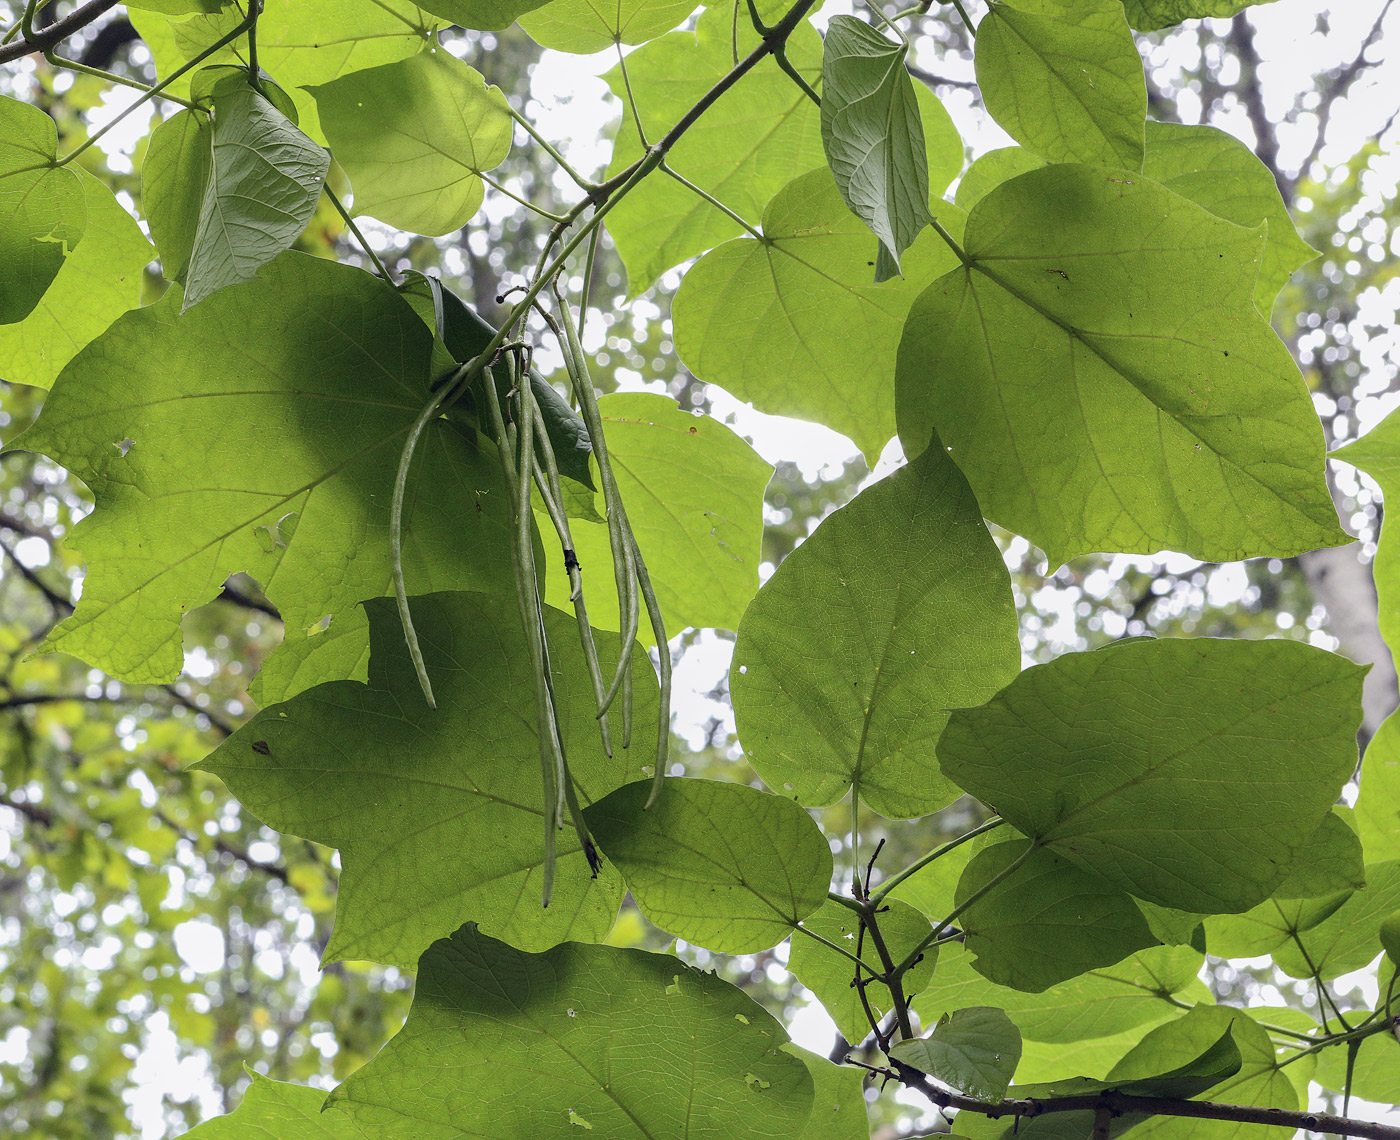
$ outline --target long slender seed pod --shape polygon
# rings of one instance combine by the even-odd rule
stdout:
[[[609,707],[630,676],[630,661],[639,625],[639,605],[635,590],[636,574],[633,545],[628,539],[630,530],[622,500],[608,456],[601,418],[586,361],[567,300],[560,295],[556,284],[556,293],[564,334],[561,343],[567,369],[582,416],[592,439],[604,495],[619,603],[621,651],[617,670],[604,699],[604,708]],[[630,745],[630,704],[625,701],[623,747]]]
[[[401,453],[393,487],[390,521],[391,572],[397,607],[412,662],[429,708],[436,708],[435,700],[409,607],[403,564],[402,538],[404,504],[409,473],[416,448],[427,426],[442,408],[456,399],[485,364],[484,356],[478,356],[460,367],[447,384],[443,385],[421,411],[411,426]]]
[[[542,418],[535,419],[537,450],[543,461],[543,470],[538,460],[535,465],[535,479],[545,506],[562,544],[565,568],[570,580],[570,595],[579,629],[581,647],[600,711],[605,690],[604,681],[591,626],[588,619],[580,566],[577,559],[567,512],[563,507],[562,487],[552,444],[544,428]],[[608,720],[605,709],[598,718],[604,751],[610,758],[613,754]]]
[[[660,692],[657,751],[652,787],[643,810],[649,810],[658,799],[668,765],[670,737],[670,720],[672,681],[672,662],[662,613],[642,553],[633,536],[632,541],[640,591],[645,600],[649,619],[658,648],[660,675]]]

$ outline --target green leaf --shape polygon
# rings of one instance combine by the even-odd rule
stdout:
[[[533,11],[547,4],[550,0],[422,0],[417,5],[425,10],[441,17],[450,23],[470,29],[497,31],[507,29],[519,16]]]
[[[48,643],[138,684],[172,680],[183,665],[180,617],[215,596],[229,574],[245,570],[258,580],[282,613],[293,645],[330,619],[345,621],[362,599],[390,593],[389,501],[404,434],[428,398],[429,330],[392,288],[359,269],[291,253],[266,266],[260,280],[223,292],[181,317],[175,296],[125,315],[74,359],[60,376],[37,424],[16,443],[51,456],[89,484],[98,504],[70,539],[90,563],[79,610],[55,631]],[[506,496],[495,453],[441,422],[427,430],[406,501],[405,565],[410,593],[452,585],[513,592]],[[467,499],[440,494],[448,485]]]
[[[648,566],[670,637],[689,626],[734,629],[758,586],[763,494],[773,469],[744,440],[713,418],[682,412],[671,398],[644,392],[603,396],[599,402],[610,458],[632,528]],[[619,622],[606,524],[577,521],[571,528],[588,595],[589,619],[600,628],[617,629]],[[568,578],[554,562],[547,577],[546,601],[567,609]]]
[[[748,953],[769,948],[790,935],[794,926],[825,903],[832,870],[832,853],[819,828],[807,813],[789,800],[743,785],[696,779],[667,779],[654,806],[644,809],[653,784],[648,779],[617,789],[585,812],[588,826],[602,851],[619,868],[639,908],[653,923],[689,942],[725,953]]]
[[[769,413],[794,416],[826,424],[854,440],[872,466],[895,430],[894,395],[886,379],[894,369],[899,332],[916,297],[929,283],[958,264],[943,240],[927,230],[903,257],[903,278],[874,285],[869,229],[845,207],[828,170],[817,170],[794,179],[774,197],[763,214],[764,242],[745,237],[730,241],[706,255],[686,273],[672,307],[677,352],[694,374]],[[964,222],[956,208],[943,204],[937,211],[941,223],[960,236]]]
[[[767,201],[796,175],[824,165],[819,111],[770,57],[751,70],[742,82],[724,94],[676,144],[667,157],[668,165],[746,219],[758,220]],[[675,180],[654,175],[610,210],[607,226],[628,273],[630,297],[646,291],[664,271],[742,232],[734,221]],[[694,32],[678,30],[628,55],[628,73],[649,142],[654,142],[733,68],[733,10],[720,6],[705,9]],[[787,42],[788,59],[811,84],[819,81],[821,43],[815,29],[803,22]],[[631,117],[624,116],[608,174],[612,177],[643,156]],[[748,53],[758,42],[747,20],[740,21],[738,51]],[[618,68],[605,76],[617,97],[624,100],[626,89]]]
[[[58,140],[55,120],[39,108],[0,96],[0,326],[22,321],[33,311],[84,234],[87,218],[84,185],[73,170],[55,166]]]
[[[300,128],[317,142],[324,142],[314,98],[304,87],[327,83],[341,75],[401,59],[436,45],[436,33],[443,25],[408,0],[264,0],[257,35],[259,67],[275,78],[297,106]],[[158,75],[162,79],[236,27],[243,17],[239,11],[231,9],[212,15],[173,20],[157,15],[132,13],[133,23],[152,50]],[[242,37],[206,62],[247,64],[246,37]],[[171,88],[172,93],[185,96],[190,90],[190,75],[184,75]]]
[[[836,15],[830,19],[823,47],[821,123],[824,150],[844,202],[870,227],[889,253],[897,273],[900,258],[931,220],[925,136],[913,82],[905,66],[909,43],[895,43],[856,16]]]
[[[1045,549],[1053,565],[1083,552],[1181,550],[1206,559],[1289,554],[1346,541],[1323,479],[1320,425],[1294,362],[1252,302],[1262,235],[1234,225],[1142,178],[1076,166],[1051,166],[1005,182],[978,202],[969,218],[964,248],[969,264],[936,281],[911,308],[898,356],[897,417],[906,453],[919,453],[935,425],[968,477],[985,513]]]
[[[143,268],[151,261],[154,252],[137,224],[104,184],[85,170],[79,170],[87,214],[85,236],[89,239],[71,252],[37,306],[21,322],[0,326],[0,373],[7,381],[48,388],[75,353],[109,326],[118,316],[140,304]]]
[[[1013,178],[1045,166],[1045,161],[1030,151],[1020,147],[1005,147],[985,153],[974,160],[959,182],[954,200],[961,209],[968,211],[998,185]]]
[[[344,1111],[322,1111],[328,1095],[324,1089],[273,1080],[250,1069],[246,1069],[251,1080],[237,1109],[227,1115],[208,1120],[187,1133],[191,1140],[369,1140],[369,1136]]]
[[[1367,886],[1352,894],[1326,918],[1297,936],[1301,946],[1291,942],[1279,946],[1274,952],[1275,963],[1293,977],[1303,979],[1314,977],[1314,966],[1318,976],[1325,981],[1364,967],[1381,953],[1380,927],[1400,906],[1400,859],[1367,865]]]
[[[1141,1040],[1150,1025],[1144,1025],[1118,1034],[1071,1043],[1024,1042],[1022,1056],[1016,1075],[1022,1084],[1050,1083],[1080,1075],[1101,1076]],[[1162,1003],[1160,1020],[1180,1012]]]
[[[1144,124],[1147,102],[1143,65],[1119,0],[997,0],[977,27],[975,60],[978,83],[989,114],[1023,146],[1053,163],[1083,162],[1140,169],[1144,155]]]
[[[1233,1038],[1234,1024],[1219,1015],[1219,1007],[1197,1005],[1183,1017],[1152,1030],[1116,1064],[1102,1081],[1079,1076],[1034,1087],[1018,1085],[1015,1091],[1018,1096],[1048,1097],[1082,1095],[1114,1090],[1136,1096],[1184,1099],[1197,1096],[1238,1073],[1242,1066],[1242,1051]]]
[[[815,1089],[812,1109],[805,1128],[796,1140],[869,1140],[870,1130],[863,1090],[863,1071],[855,1068],[838,1066],[796,1045],[788,1044],[780,1047],[782,1051],[803,1060],[813,1078]]]
[[[1255,4],[1269,2],[1269,0],[1122,0],[1128,20],[1133,27],[1141,31],[1151,31],[1175,25],[1189,19],[1208,18],[1228,18]]]
[[[1003,1010],[991,1007],[977,1006],[955,1011],[941,1019],[927,1039],[901,1041],[890,1053],[893,1058],[932,1076],[962,1093],[987,1101],[997,1102],[1003,1098],[1020,1060],[1022,1047],[1020,1032]]]
[[[600,941],[610,928],[623,892],[618,875],[606,867],[595,879],[572,831],[562,832],[551,906],[540,907],[544,853],[538,738],[530,661],[515,599],[491,594],[445,593],[416,596],[410,603],[439,708],[434,713],[424,703],[394,603],[384,598],[367,603],[372,645],[369,686],[343,681],[322,685],[259,713],[198,767],[219,776],[250,812],[272,828],[340,849],[342,862],[335,929],[325,953],[327,960],[363,959],[410,967],[429,944],[467,918],[511,944],[538,951],[566,939]],[[603,754],[596,723],[596,706],[572,615],[545,610],[561,736],[582,804],[591,803],[640,775],[635,756]],[[633,665],[638,736],[653,732],[655,675],[644,657]],[[616,663],[616,649],[601,637],[597,649],[607,668]]]
[[[1268,316],[1280,291],[1295,271],[1318,255],[1302,238],[1293,223],[1272,173],[1244,143],[1216,127],[1149,122],[1146,127],[1147,151],[1142,173],[1173,191],[1205,207],[1218,217],[1251,228],[1267,220],[1267,238],[1255,287],[1255,302],[1261,313]]]
[[[200,208],[210,177],[212,124],[207,116],[185,109],[162,123],[152,132],[142,167],[142,207],[160,258],[163,276],[170,281],[184,280],[200,223]]]
[[[511,1140],[570,1135],[575,1128],[606,1138],[672,1137],[691,1140],[738,1136],[782,1140],[801,1135],[813,1106],[813,1081],[804,1062],[783,1050],[788,1035],[771,1015],[732,985],[669,956],[627,949],[567,944],[541,954],[524,953],[485,937],[469,925],[431,947],[420,964],[414,1001],[407,1023],[376,1057],[333,1092],[331,1101],[384,1140],[428,1140],[469,1134]]]
[[[485,192],[480,173],[498,166],[509,153],[513,129],[503,93],[450,53],[440,49],[351,74],[310,89],[316,99],[322,128],[355,190],[353,213],[374,217],[400,229],[432,236],[446,235],[464,226],[480,207]]]
[[[203,193],[186,275],[182,313],[222,288],[253,280],[261,267],[292,245],[314,213],[329,166],[329,156],[268,101],[248,86],[215,95],[209,174]]]
[[[674,28],[695,10],[694,0],[554,0],[520,18],[520,26],[541,46],[555,50],[579,54],[599,52],[618,42],[631,45],[642,44]]]
[[[794,935],[787,967],[817,996],[847,1041],[858,1044],[871,1034],[870,1024],[853,981],[856,970],[855,963],[816,940]],[[859,919],[853,910],[831,899],[803,922],[803,926],[854,955],[858,954],[874,973],[882,973],[885,967],[868,929],[862,937]],[[932,932],[929,920],[915,909],[894,899],[882,905],[878,918],[880,932],[893,963],[898,964]],[[939,952],[930,947],[922,960],[903,975],[902,984],[906,999],[915,996],[933,975]],[[865,994],[877,1018],[882,1018],[894,1008],[889,989],[882,983],[872,981],[865,986]]]
[[[953,907],[956,885],[971,856],[983,845],[981,836],[963,844],[923,867],[895,887],[891,895],[909,902],[929,917],[941,920]],[[985,838],[996,839],[994,834]]]
[[[1149,902],[1199,913],[1240,912],[1266,899],[1287,873],[1287,864],[1320,825],[1356,766],[1355,738],[1364,668],[1299,642],[1196,639],[1138,642],[1094,653],[1069,654],[1026,671],[984,707],[954,712],[937,748],[944,774],[997,809],[1009,822],[1055,852]]]
[[[936,442],[920,458],[868,489],[824,521],[804,544],[787,557],[746,612],[736,643],[730,681],[739,735],[755,771],[772,787],[785,789],[808,807],[835,804],[854,785],[871,808],[894,819],[927,814],[958,798],[958,789],[941,775],[932,753],[951,709],[980,704],[1018,674],[1020,659],[1017,623],[1007,572],[963,476]]]
[[[1205,1001],[1210,996],[1196,978],[1204,956],[1186,947],[1151,947],[1116,964],[1095,969],[1033,994],[993,984],[974,970],[971,953],[963,946],[943,946],[937,973],[914,1004],[924,1024],[934,1023],[942,1014],[970,1005],[992,1005],[1006,1010],[1027,1040],[1062,1044],[1108,1036],[1147,1025],[1174,1013],[1174,1007],[1167,999],[1176,994],[1198,992]]]
[[[1382,921],[1379,928],[1379,936],[1382,948],[1393,963],[1400,963],[1400,910]]]
[[[1096,967],[1109,966],[1157,942],[1129,895],[1045,849],[1036,849],[1019,869],[965,909],[958,919],[977,971],[997,984],[1035,993]],[[961,906],[1026,854],[1031,844],[1021,839],[991,844],[972,858],[959,882],[956,899]]]
[[[1380,1104],[1400,1103],[1400,1045],[1393,1032],[1382,1032],[1361,1040],[1352,1071],[1351,1091],[1353,1096]],[[1315,1078],[1323,1087],[1339,1092],[1345,1091],[1347,1047],[1340,1045],[1320,1051]]]
[[[1361,844],[1353,825],[1349,822],[1350,810],[1334,806],[1305,845],[1296,853],[1285,878],[1272,894],[1274,898],[1284,900],[1320,898],[1342,891],[1359,889],[1366,884],[1366,876]]]
[[[1238,1072],[1211,1088],[1205,1099],[1251,1106],[1266,1106],[1290,1110],[1299,1107],[1299,1097],[1286,1069],[1279,1069],[1273,1044],[1266,1030],[1244,1011],[1225,1006],[1202,1004],[1193,1008],[1185,1017],[1154,1030],[1129,1056],[1135,1059],[1130,1070],[1127,1057],[1109,1075],[1109,1079],[1143,1073],[1159,1066],[1184,1063],[1203,1052],[1217,1035],[1230,1030],[1242,1062]],[[1292,1132],[1279,1126],[1262,1129],[1256,1124],[1152,1116],[1133,1127],[1134,1140],[1246,1140],[1252,1136],[1261,1140],[1285,1140]]]

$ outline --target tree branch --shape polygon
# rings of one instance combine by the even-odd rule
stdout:
[[[1114,1116],[1141,1115],[1221,1120],[1250,1124],[1271,1125],[1376,1140],[1400,1140],[1400,1127],[1320,1113],[1205,1101],[1133,1096],[1117,1092],[1042,1099],[1010,1099],[999,1102],[983,1101],[936,1087],[920,1072],[894,1060],[886,1075],[917,1091],[941,1108],[954,1108],[996,1118],[1007,1116],[1028,1118],[1052,1113],[1073,1112],[1098,1113],[1105,1110]]]
[[[36,32],[33,38],[22,38],[13,43],[0,48],[0,64],[55,48],[61,41],[95,21],[116,5],[119,0],[92,0],[43,30]]]

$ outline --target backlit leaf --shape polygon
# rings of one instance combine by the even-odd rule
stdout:
[[[1147,96],[1142,64],[1120,0],[997,0],[976,28],[976,74],[989,113],[1023,146],[1053,163],[1093,163],[1137,169],[1142,167]]]
[[[826,806],[842,798],[854,784],[871,808],[895,819],[936,811],[957,797],[959,791],[938,769],[932,753],[951,709],[979,704],[1017,675],[1020,656],[1014,607],[1004,565],[961,474],[936,442],[922,457],[864,492],[831,516],[781,565],[746,612],[736,644],[730,682],[740,738],[755,770],[773,788],[791,792],[803,805]]]
[[[321,1111],[328,1096],[325,1089],[275,1081],[253,1070],[248,1070],[251,1080],[237,1108],[229,1114],[209,1120],[188,1132],[189,1140],[369,1140],[368,1135],[344,1112],[339,1110]]]
[[[424,954],[408,1023],[380,1053],[332,1093],[332,1102],[383,1140],[438,1140],[470,1134],[516,1140],[575,1134],[642,1140],[647,1137],[706,1140],[738,1136],[782,1140],[800,1136],[813,1107],[813,1081],[804,1062],[783,1049],[788,1037],[774,1017],[729,983],[669,956],[628,949],[565,944],[542,954],[523,953],[465,927]]]
[[[763,242],[744,236],[711,251],[687,272],[672,307],[677,351],[698,378],[718,385],[764,412],[815,420],[851,437],[872,465],[895,431],[894,394],[887,378],[893,373],[899,332],[916,297],[932,281],[958,263],[939,236],[926,230],[902,260],[903,278],[874,284],[874,248],[869,229],[844,206],[829,171],[817,170],[793,180],[774,197],[763,214]],[[954,206],[937,207],[939,222],[959,236],[965,220]]]
[[[430,943],[468,917],[499,938],[535,951],[568,939],[600,941],[611,926],[623,889],[617,873],[607,867],[594,878],[572,830],[561,831],[552,903],[540,906],[544,844],[539,749],[530,661],[515,599],[495,594],[445,593],[414,597],[412,611],[439,707],[429,711],[422,697],[395,606],[388,598],[368,603],[372,643],[369,686],[343,680],[319,686],[258,714],[199,766],[221,778],[251,813],[276,829],[340,849],[342,862],[335,929],[326,950],[326,960],[361,959],[411,966]],[[581,800],[586,805],[641,774],[637,757],[619,748],[611,759],[602,752],[595,720],[596,707],[572,615],[545,611],[561,736]],[[633,658],[639,735],[646,736],[657,683],[649,661]],[[615,647],[602,637],[598,649],[605,661],[616,662]]]
[[[181,317],[175,297],[123,316],[69,364],[57,381],[38,424],[17,443],[66,465],[92,488],[98,505],[70,540],[90,562],[79,610],[52,634],[49,647],[77,654],[128,680],[146,682],[174,679],[183,662],[179,623],[184,612],[216,596],[228,574],[244,570],[255,577],[281,611],[293,643],[354,612],[359,601],[390,593],[389,501],[404,434],[427,398],[432,333],[391,287],[359,269],[290,253],[264,268],[260,281],[223,291]],[[420,448],[409,493],[405,563],[411,593],[455,586],[513,591],[505,494],[496,457],[443,422],[429,429]],[[468,506],[438,492],[447,485],[474,496]]]
[[[1301,947],[1291,942],[1280,945],[1274,952],[1275,963],[1293,977],[1306,979],[1314,976],[1314,966],[1321,980],[1326,981],[1365,966],[1382,952],[1379,934],[1381,926],[1400,906],[1400,859],[1367,865],[1367,886],[1356,891],[1322,921],[1298,935]]]
[[[1266,3],[1270,0],[1122,0],[1129,22],[1135,28],[1142,31],[1151,31],[1177,24],[1189,19],[1208,18],[1228,18],[1255,4]]]
[[[939,1022],[927,1038],[903,1041],[894,1047],[891,1056],[970,1096],[994,1102],[1002,1099],[1020,1060],[1022,1045],[1019,1030],[1002,1009],[977,1005],[955,1011]]]
[[[151,134],[142,171],[142,207],[159,254],[163,276],[170,281],[184,280],[200,223],[200,207],[209,181],[212,158],[211,144],[212,126],[209,116],[185,109],[159,125]]]
[[[553,0],[521,17],[520,26],[538,43],[546,48],[580,54],[598,52],[618,42],[631,45],[642,44],[676,27],[696,8],[695,0]]]
[[[586,811],[588,825],[603,853],[619,868],[642,913],[664,930],[695,944],[726,953],[747,953],[770,948],[792,933],[792,928],[825,902],[833,861],[827,842],[811,817],[791,801],[747,786],[710,780],[668,779],[651,809],[643,810],[653,785],[649,779],[618,789]]]
[[[464,28],[486,30],[502,30],[510,26],[519,16],[542,7],[549,0],[420,0],[419,7],[440,17],[451,23],[460,25]]]
[[[796,1140],[869,1140],[870,1130],[863,1088],[863,1071],[856,1068],[840,1066],[795,1045],[781,1045],[782,1051],[800,1058],[807,1066],[815,1085],[812,1111],[805,1128]]]
[[[844,201],[872,230],[888,252],[897,272],[900,257],[929,223],[929,180],[924,133],[912,80],[904,65],[910,47],[907,42],[896,43],[864,21],[853,16],[837,15],[831,18],[824,41],[822,73],[822,138],[828,162]]]
[[[495,168],[509,153],[514,126],[499,88],[486,85],[480,74],[446,51],[439,50],[353,73],[311,90],[317,101],[321,124],[335,155],[355,189],[353,213],[371,215],[391,225],[425,235],[443,235],[463,227],[480,206],[485,191],[479,173]]]
[[[897,415],[906,453],[922,451],[935,425],[961,465],[987,515],[1043,547],[1053,564],[1094,549],[1151,552],[1166,547],[1213,559],[1289,553],[1346,542],[1323,479],[1321,428],[1294,362],[1254,305],[1254,282],[1264,234],[1235,226],[1155,184],[1124,174],[1078,166],[1052,166],[1004,182],[975,205],[963,245],[969,264],[938,279],[911,308],[898,356]]]
[[[667,164],[745,218],[756,222],[770,198],[797,174],[825,165],[818,109],[769,57],[754,68],[736,88],[724,94],[670,152]],[[630,296],[642,293],[667,269],[743,232],[733,220],[673,179],[660,175],[649,178],[609,213],[607,225],[628,273]],[[628,56],[628,72],[649,142],[654,142],[733,68],[733,11],[723,6],[706,8],[694,32],[677,31],[650,43]],[[819,83],[821,44],[815,30],[804,22],[787,42],[788,57],[810,84]],[[630,115],[620,128],[608,176],[616,175],[643,155]],[[747,20],[740,21],[738,51],[748,53],[758,42]],[[606,76],[618,98],[626,97],[620,73],[616,68]]]
[[[1051,850],[1150,902],[1200,913],[1243,911],[1265,899],[1287,874],[1287,864],[1317,829],[1354,769],[1363,670],[1345,659],[1297,642],[1197,639],[1135,642],[1092,653],[1069,654],[1026,671],[984,707],[954,712],[939,743],[938,758],[945,774]]]
[[[84,242],[71,252],[37,306],[21,322],[0,326],[0,373],[7,381],[47,388],[75,354],[123,313],[139,305],[143,270],[155,253],[134,219],[96,177],[80,169],[87,216]]]
[[[21,321],[31,313],[58,274],[69,254],[81,242],[87,222],[84,185],[73,170],[54,166],[58,142],[55,120],[38,108],[7,97],[0,97],[0,326]]]

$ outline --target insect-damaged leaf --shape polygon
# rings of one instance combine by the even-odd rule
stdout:
[[[930,221],[929,180],[924,133],[912,79],[904,66],[909,49],[908,42],[893,43],[869,24],[853,16],[839,15],[832,17],[824,40],[822,73],[822,137],[827,160],[846,205],[871,228],[888,253],[897,273],[901,256]],[[890,276],[877,273],[876,282]]]
[[[0,96],[0,325],[21,321],[30,314],[54,280],[71,250],[78,245],[87,223],[84,187],[74,171],[54,166],[58,141],[55,120],[38,108]]]
[[[279,830],[339,848],[343,862],[335,928],[325,954],[330,959],[366,959],[410,966],[430,943],[469,916],[495,935],[527,949],[542,949],[569,938],[592,942],[606,936],[623,893],[618,874],[607,865],[595,879],[572,831],[562,832],[551,904],[540,906],[544,845],[533,673],[515,598],[491,594],[447,593],[417,596],[410,604],[439,707],[430,711],[424,703],[394,604],[387,598],[368,603],[372,641],[369,686],[345,680],[321,685],[258,714],[200,765],[220,777],[253,815]],[[581,802],[586,805],[641,775],[641,755],[619,748],[611,759],[602,752],[595,716],[596,705],[572,616],[545,610],[561,736]],[[656,676],[643,654],[633,661],[638,737],[654,734]],[[614,640],[598,637],[598,650],[608,670],[616,663]]]
[[[1294,855],[1316,831],[1355,768],[1362,667],[1299,642],[1195,639],[1129,642],[1092,653],[1069,654],[1026,671],[984,706],[953,713],[937,747],[944,775],[997,809],[1012,825],[1074,863],[1153,903],[1199,913],[1239,912],[1262,902],[1282,880]]]
[[[746,953],[767,949],[786,938],[797,923],[819,908],[826,899],[833,864],[830,847],[812,818],[792,801],[743,785],[700,779],[668,779],[651,809],[643,808],[652,789],[651,781],[638,782],[616,790],[585,812],[590,830],[604,854],[617,865],[642,912],[657,925],[688,942],[726,953]]]
[[[744,615],[735,649],[730,682],[739,734],[754,769],[775,789],[789,790],[805,806],[826,806],[839,800],[853,784],[870,807],[894,819],[926,814],[954,800],[960,792],[939,770],[932,753],[952,708],[982,703],[1017,674],[1020,658],[1015,610],[1006,569],[961,473],[936,441],[920,458],[865,491],[832,515],[782,563]]]
[[[421,959],[412,1009],[404,1027],[377,1056],[332,1093],[330,1101],[384,1140],[410,1140],[469,1135],[517,1140],[575,1134],[635,1140],[646,1138],[790,1140],[801,1136],[814,1104],[813,1080],[804,1061],[787,1051],[787,1034],[772,1016],[731,984],[669,956],[630,949],[564,944],[542,954],[523,953],[483,935],[470,925],[433,945]],[[821,1102],[834,1118],[830,1097]]]
[[[1345,542],[1323,475],[1321,426],[1296,365],[1253,302],[1264,233],[1235,225],[1138,175],[1073,165],[1055,165],[1004,182],[978,202],[969,216],[963,248],[968,263],[934,282],[911,308],[897,359],[897,418],[906,453],[920,453],[935,425],[990,518],[1024,535],[1047,552],[1053,565],[1082,552],[1180,550],[1208,560],[1287,554]]]
[[[459,229],[475,214],[484,197],[481,172],[495,168],[508,155],[514,128],[500,88],[486,85],[480,74],[441,49],[351,74],[311,89],[317,101],[321,124],[355,191],[353,210],[358,215],[368,214],[401,229],[436,237]]]
[[[215,597],[229,573],[247,571],[259,581],[286,621],[288,642],[303,645],[324,622],[361,622],[357,602],[390,592],[389,502],[404,434],[427,400],[432,333],[392,287],[354,267],[289,253],[266,267],[258,281],[221,292],[181,317],[173,297],[123,316],[64,368],[36,426],[16,442],[60,461],[88,484],[98,503],[70,540],[90,562],[79,610],[52,634],[48,647],[74,653],[130,681],[173,680],[183,663],[179,623],[184,612]],[[490,442],[472,442],[441,420],[426,433],[407,496],[405,567],[411,593],[448,585],[513,591],[506,495]],[[297,678],[304,684],[329,678],[304,669]],[[437,493],[445,485],[461,491],[462,500]]]

